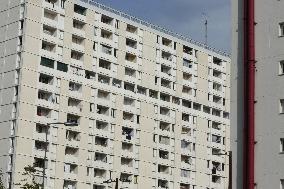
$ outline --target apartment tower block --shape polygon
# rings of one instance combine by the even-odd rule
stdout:
[[[44,182],[45,189],[103,189],[114,188],[114,183],[107,183],[106,180],[119,178],[119,188],[140,189],[225,189],[228,183],[228,157],[224,154],[229,150],[230,140],[229,128],[230,98],[230,59],[226,54],[206,46],[157,26],[90,0],[0,0],[0,167],[3,173],[4,184],[9,189],[18,189],[23,178],[24,167],[31,165],[35,167],[37,182]],[[60,122],[77,123],[74,127],[61,124],[51,124]]]

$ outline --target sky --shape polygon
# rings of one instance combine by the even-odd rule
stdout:
[[[230,0],[94,0],[103,4],[149,22],[160,26],[200,42],[205,42],[205,28],[204,23],[206,17],[208,21],[208,45],[223,51],[227,52],[231,51],[231,10]]]

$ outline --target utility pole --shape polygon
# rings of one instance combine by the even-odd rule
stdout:
[[[110,171],[110,178],[107,180],[102,182],[105,183],[110,184],[111,183],[115,183],[115,189],[119,189],[118,184],[119,186],[119,181],[124,182],[126,182],[131,183],[132,181],[127,179],[123,179],[115,178],[117,179],[112,179],[112,171]]]
[[[206,13],[202,13],[202,14],[204,21],[204,38],[205,42],[204,40],[205,46],[206,48],[208,44],[208,18]]]
[[[216,153],[211,155],[216,155],[221,156],[219,155],[224,156],[228,156],[229,158],[229,176],[228,189],[232,189],[232,151],[229,151],[225,153]]]
[[[48,139],[48,131],[49,133],[51,129],[51,125],[63,125],[72,127],[77,126],[78,126],[78,123],[72,122],[57,122],[53,123],[47,123],[47,128],[45,134],[45,141],[46,145],[44,151],[44,161],[42,175],[43,176],[42,187],[43,189],[45,188],[45,184],[46,170],[46,166],[45,166],[47,159],[47,155]]]

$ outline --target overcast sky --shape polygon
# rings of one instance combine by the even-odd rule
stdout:
[[[207,14],[208,22],[208,44],[219,49],[230,53],[231,45],[231,37],[230,24],[231,20],[230,9],[230,0],[94,0],[96,1],[116,9],[137,17],[154,24],[159,25],[173,31],[201,42],[205,42],[204,27],[204,18],[203,13]]]

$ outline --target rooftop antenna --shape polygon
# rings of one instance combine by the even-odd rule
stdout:
[[[203,12],[202,15],[202,16],[204,20],[204,24],[205,36],[204,37],[205,41],[205,45],[207,48],[208,42],[208,19],[207,14]]]

